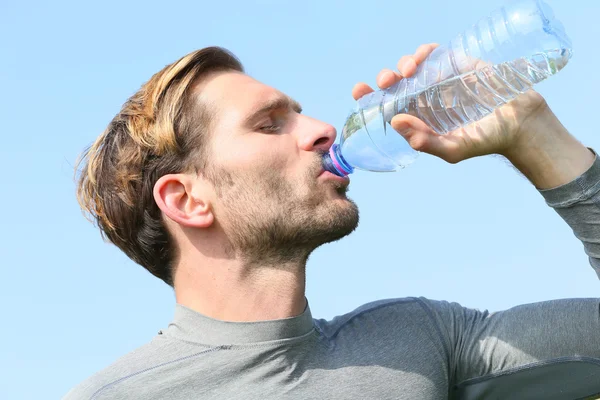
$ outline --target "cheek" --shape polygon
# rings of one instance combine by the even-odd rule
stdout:
[[[254,172],[261,173],[265,171],[270,171],[285,175],[287,171],[293,163],[294,153],[274,140],[269,141],[263,140],[240,140],[231,142],[226,145],[219,145],[215,146],[215,161],[223,167],[229,170],[244,171],[250,173]]]

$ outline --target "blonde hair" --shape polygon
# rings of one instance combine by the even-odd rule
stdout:
[[[157,180],[163,175],[201,169],[206,166],[206,155],[203,150],[211,120],[211,114],[204,106],[196,102],[194,86],[202,77],[212,72],[232,70],[243,72],[243,66],[231,52],[219,47],[209,47],[191,53],[164,68],[143,85],[124,105],[105,130],[90,147],[83,151],[77,164],[78,176],[77,197],[84,214],[100,228],[103,238],[113,243],[128,255],[131,259],[168,284],[173,286],[173,266],[177,257],[175,245],[163,222],[161,213],[153,198],[153,188]]]

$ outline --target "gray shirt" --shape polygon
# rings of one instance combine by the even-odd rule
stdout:
[[[288,319],[245,323],[224,322],[210,318],[177,304],[173,321],[150,342],[125,356],[71,390],[64,399],[321,399],[581,399],[600,394],[600,299],[565,299],[525,305],[495,313],[465,308],[458,304],[421,298],[402,298],[373,302],[329,321],[313,318],[308,305],[302,315]],[[592,167],[576,180],[557,188],[539,191],[545,199],[572,228],[576,237],[581,240],[592,266],[600,276],[600,162],[597,158]]]

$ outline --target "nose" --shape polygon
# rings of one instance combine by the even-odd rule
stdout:
[[[331,125],[306,116],[302,115],[302,119],[304,119],[300,136],[299,141],[300,148],[306,151],[312,151],[327,152],[334,142],[336,137],[336,129]]]

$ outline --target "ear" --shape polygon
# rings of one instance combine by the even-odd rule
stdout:
[[[210,196],[203,183],[201,178],[197,178],[186,174],[170,174],[161,177],[156,183],[154,187],[153,193],[155,201],[162,212],[169,218],[175,222],[183,226],[197,228],[208,228],[215,221],[210,202]]]

